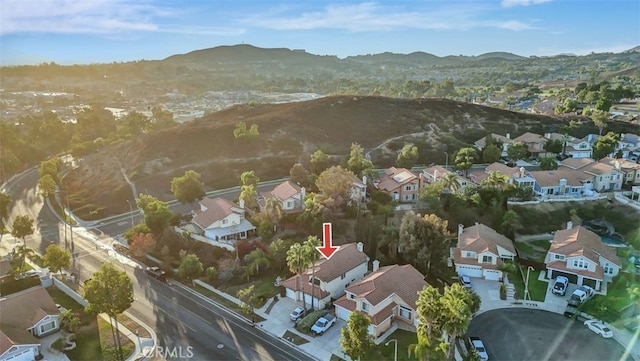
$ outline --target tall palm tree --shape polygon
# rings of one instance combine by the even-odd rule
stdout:
[[[26,258],[34,254],[34,251],[26,246],[25,244],[16,247],[16,255],[21,258],[21,264],[18,273],[21,274],[26,271],[25,270],[25,266]]]
[[[299,299],[300,283],[300,278],[302,274],[307,268],[309,265],[307,254],[305,248],[302,244],[296,243],[291,246],[287,252],[287,265],[292,273],[295,273],[297,276],[296,297],[296,301],[300,300]],[[304,292],[302,299],[304,304]]]
[[[321,242],[319,240],[316,236],[308,236],[307,240],[302,244],[305,250],[308,263],[311,265],[312,271],[311,302],[311,309],[313,310],[314,306],[313,301],[316,293],[315,290],[317,288],[315,284],[315,263],[318,258],[318,250],[315,248],[321,246]],[[306,313],[306,306],[305,311]]]
[[[455,343],[456,339],[466,333],[472,316],[468,304],[464,301],[469,297],[468,292],[460,284],[455,284],[446,288],[444,293],[440,300],[440,302],[444,309],[444,321],[442,324],[442,328],[446,333],[449,339],[448,356],[448,361],[453,361],[455,353]]]
[[[502,190],[506,189],[509,185],[509,176],[506,175],[498,171],[490,171],[488,177],[482,181],[482,185]]]
[[[459,176],[455,173],[451,172],[450,173],[446,173],[445,176],[440,179],[444,186],[444,188],[449,190],[449,192],[453,193],[457,193],[460,187],[460,183],[458,181]]]
[[[268,216],[268,217],[273,223],[277,224],[284,214],[283,206],[280,200],[274,196],[268,196],[265,200],[265,206],[264,211]]]
[[[245,262],[247,263],[247,267],[250,267],[252,270],[251,275],[255,270],[255,274],[260,273],[260,266],[264,266],[269,269],[270,262],[269,258],[265,255],[263,251],[259,249],[255,249],[245,256]]]

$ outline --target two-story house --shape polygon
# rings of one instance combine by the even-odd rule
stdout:
[[[502,144],[501,153],[501,157],[507,157],[507,152],[508,146],[514,141],[510,137],[510,133],[508,133],[504,136],[499,134],[492,133],[474,142],[474,146],[481,151],[486,147],[488,138],[492,138],[493,141],[497,142]]]
[[[295,275],[282,282],[286,290],[286,296],[296,301],[303,301],[305,305],[311,305],[315,308],[324,308],[327,304],[343,295],[346,286],[364,277],[368,270],[368,258],[363,249],[363,242],[344,244],[328,259],[322,259],[315,262],[313,266],[301,275]]]
[[[367,195],[367,177],[363,175],[362,179],[361,179],[354,175],[353,178],[351,192],[351,202],[355,204],[362,204],[366,203]]]
[[[619,170],[624,174],[623,181],[623,185],[640,185],[640,164],[635,162],[624,159],[617,159],[609,157],[606,157],[599,160],[600,164],[601,163],[607,164]]]
[[[390,328],[394,322],[401,322],[414,330],[418,323],[416,308],[416,302],[418,298],[418,292],[427,286],[424,276],[411,265],[392,265],[380,268],[377,259],[373,264],[373,272],[361,280],[355,282],[345,289],[345,295],[334,302],[337,317],[347,321],[352,312],[360,312],[368,316],[371,322],[368,332],[375,339]]]
[[[445,177],[449,174],[456,174],[450,171],[439,165],[435,165],[424,169],[420,176],[422,177],[422,186],[436,182],[441,179]],[[456,180],[458,185],[455,191],[459,193],[463,192],[467,185],[467,179],[456,175]]]
[[[418,200],[419,192],[421,185],[421,178],[409,170],[402,168],[391,167],[385,171],[383,176],[374,183],[377,189],[385,192],[391,196],[394,201],[401,202],[414,202]]]
[[[0,360],[35,360],[40,353],[41,342],[37,339],[57,331],[60,327],[59,311],[53,300],[44,287],[38,286],[20,292],[4,296],[0,300]]]
[[[504,175],[508,176],[508,183],[520,188],[527,188],[535,189],[535,179],[531,177],[530,172],[528,172],[522,167],[518,168],[509,166],[498,162],[494,162],[486,167],[484,170],[479,170],[469,173],[469,180],[478,185],[482,184],[485,179],[493,172],[498,172]]]
[[[559,163],[559,168],[563,167],[584,173],[591,177],[591,183],[593,183],[593,189],[598,192],[620,190],[622,187],[624,176],[622,171],[611,165],[603,163],[597,162],[590,158],[584,158],[578,159],[568,158]]]
[[[282,210],[286,213],[295,213],[303,211],[304,209],[305,188],[300,186],[288,180],[276,186],[273,190],[262,193],[258,198],[258,203],[261,213],[265,209],[267,202],[267,198],[272,197],[276,199],[282,206]]]
[[[560,168],[555,170],[549,170],[533,171],[529,172],[530,176],[535,179],[534,193],[538,196],[545,198],[573,198],[590,197],[596,195],[593,191],[593,184],[591,176],[583,172],[565,168]]]
[[[248,237],[248,232],[255,230],[255,228],[249,221],[245,219],[245,208],[224,198],[206,198],[200,201],[200,209],[193,212],[193,216],[192,223],[202,230],[204,237],[215,241],[244,239]]]
[[[512,241],[503,235],[498,233],[490,227],[480,223],[476,224],[465,229],[461,223],[458,227],[458,240],[456,248],[452,250],[456,273],[462,275],[490,280],[502,280],[503,274],[500,268],[504,261],[509,260],[513,260],[516,256],[515,248]]]
[[[592,146],[587,140],[583,139],[576,138],[572,136],[558,133],[545,133],[545,138],[549,140],[560,140],[563,144],[563,150],[568,157],[575,158],[586,158],[591,156]],[[561,154],[562,152],[558,153]]]
[[[528,151],[532,156],[536,157],[545,156],[547,153],[544,147],[547,139],[541,135],[529,132],[527,132],[513,139],[514,143],[522,143],[526,146]]]
[[[553,280],[558,276],[566,276],[570,282],[579,285],[587,285],[597,290],[601,290],[603,282],[610,282],[619,272],[621,268],[621,262],[614,249],[603,243],[599,235],[581,226],[573,227],[572,222],[568,222],[567,228],[556,232],[545,258],[545,262],[547,270],[546,277]]]

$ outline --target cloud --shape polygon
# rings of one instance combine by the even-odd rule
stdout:
[[[163,20],[177,18],[184,14],[184,10],[179,8],[158,7],[148,1],[140,0],[135,2],[124,0],[3,0],[3,6],[0,15],[0,35],[20,33],[51,33],[74,34],[110,34],[126,32],[159,32],[210,35],[235,35],[243,32],[244,29],[183,25],[169,25],[159,22]]]
[[[553,0],[502,0],[501,2],[501,6],[504,7],[525,6],[540,4],[552,1]]]
[[[448,3],[443,7],[437,7],[432,4],[427,8],[407,10],[399,6],[394,5],[386,6],[371,2],[364,3],[343,5],[330,5],[310,11],[295,12],[298,9],[287,7],[277,7],[266,13],[248,16],[239,22],[244,25],[277,30],[304,30],[327,29],[343,30],[355,32],[372,31],[392,31],[410,29],[433,30],[466,30],[479,27],[491,27],[514,30],[522,30],[532,28],[525,23],[520,21],[499,22],[479,18],[487,9],[486,4],[465,2],[455,3]]]

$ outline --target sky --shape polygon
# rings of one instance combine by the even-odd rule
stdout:
[[[0,0],[0,65],[38,64],[44,62],[53,62],[65,65],[163,59],[172,55],[224,45],[249,44],[263,48],[305,49],[308,53],[343,57],[388,52],[404,54],[420,51],[440,56],[455,55],[473,56],[496,51],[503,51],[525,56],[545,56],[569,53],[579,55],[604,52],[620,52],[640,45],[640,0],[380,0],[376,1],[260,0]]]

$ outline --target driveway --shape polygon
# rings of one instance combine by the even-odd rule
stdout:
[[[564,360],[577,360],[581,361],[596,360],[621,360],[625,350],[615,339],[603,339],[587,329],[579,322],[568,319],[561,315],[546,311],[523,308],[511,308],[487,311],[473,318],[468,329],[468,335],[481,337],[491,360]]]

